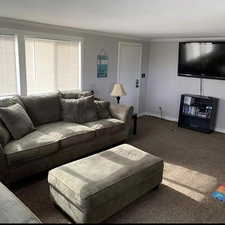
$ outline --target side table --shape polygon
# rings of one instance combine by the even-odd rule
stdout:
[[[133,134],[136,135],[137,131],[137,113],[135,113],[132,115],[133,123]]]

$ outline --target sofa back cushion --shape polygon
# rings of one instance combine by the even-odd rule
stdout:
[[[64,99],[78,99],[82,97],[87,97],[92,95],[92,92],[91,91],[87,91],[71,90],[68,90],[64,91],[59,91],[60,97]]]
[[[0,107],[0,117],[3,122],[10,132],[13,138],[16,139],[16,140],[21,138],[27,134],[35,130],[35,129],[32,122],[30,118],[25,110],[20,104],[16,103],[7,107]]]
[[[97,116],[96,106],[94,102],[94,96],[87,96],[89,97],[84,97],[77,99],[61,99],[62,109],[63,120],[68,122],[83,123],[88,122],[95,121],[98,119]]]
[[[21,97],[27,111],[33,122],[36,126],[41,125],[47,123],[59,121],[61,120],[61,108],[60,99],[57,91],[53,93],[42,94],[36,95],[32,95],[24,97]]]

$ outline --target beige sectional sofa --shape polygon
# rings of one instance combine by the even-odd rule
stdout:
[[[3,123],[0,123],[0,130],[3,130],[8,143],[0,143],[0,180],[6,183],[14,182],[18,180],[55,167],[87,155],[91,153],[118,143],[122,142],[128,138],[133,110],[132,106],[119,105],[111,103],[109,109],[111,114],[111,118],[104,119],[80,124],[72,122],[63,121],[62,116],[62,108],[60,98],[69,99],[75,98],[76,99],[91,95],[91,92],[87,91],[80,92],[74,91],[59,92],[22,97],[18,96],[5,97],[0,99],[0,107],[5,107],[13,104],[18,103],[24,108],[31,119],[36,129],[32,132],[17,140],[15,140],[6,133],[6,128]],[[0,135],[0,142],[1,138],[2,132]]]

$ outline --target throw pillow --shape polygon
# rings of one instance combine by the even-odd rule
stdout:
[[[67,99],[61,98],[61,104],[62,114],[62,118],[64,121],[71,122],[75,122],[77,111],[76,103],[76,99]]]
[[[7,129],[1,121],[0,122],[0,143],[3,147],[9,142],[11,137],[10,134]]]
[[[61,99],[62,107],[63,120],[66,121],[71,122],[82,123],[95,121],[98,119],[97,116],[96,106],[94,102],[94,96],[87,96],[89,97],[84,97],[77,99]]]
[[[105,119],[110,118],[112,117],[109,109],[110,103],[111,102],[103,101],[95,101],[97,112],[98,118],[101,119]]]
[[[14,139],[19,139],[29,133],[35,130],[34,126],[30,118],[24,109],[20,104],[16,103],[16,104],[8,106],[9,107],[0,107],[0,117],[3,122],[8,129]]]

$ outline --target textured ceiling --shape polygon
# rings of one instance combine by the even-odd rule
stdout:
[[[225,0],[137,0],[0,0],[0,16],[44,23],[71,27],[96,31],[135,36],[141,38],[168,37],[196,37],[219,36],[225,36]]]

